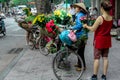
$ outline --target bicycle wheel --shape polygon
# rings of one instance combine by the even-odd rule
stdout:
[[[29,47],[32,51],[34,49],[36,44],[36,40],[34,35],[36,35],[34,33],[30,33],[30,37],[29,37],[31,45],[30,43]]]
[[[79,80],[80,79],[82,75],[84,70],[83,67],[83,62],[79,56],[79,55],[74,52],[68,52],[68,50],[63,50],[65,51],[62,50],[58,52],[54,58],[53,63],[52,67],[53,65],[53,71],[55,75],[58,80]],[[78,59],[79,59],[81,63],[81,67],[83,69],[80,71],[76,71],[75,65],[78,61]]]
[[[39,45],[39,49],[40,53],[46,56],[49,54],[48,49],[46,47],[47,42],[44,37],[45,36],[41,36],[40,38]]]

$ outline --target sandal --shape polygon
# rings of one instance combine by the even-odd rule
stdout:
[[[76,71],[81,71],[83,69],[79,67],[78,68],[77,66]]]
[[[77,66],[76,71],[81,71],[83,69],[79,67],[78,68]],[[86,69],[87,68],[83,68],[84,72]]]
[[[79,67],[79,65],[77,64],[75,65],[73,66],[75,67]]]

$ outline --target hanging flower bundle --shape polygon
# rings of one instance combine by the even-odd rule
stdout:
[[[42,28],[44,28],[46,24],[47,21],[45,20],[47,19],[44,14],[43,14],[36,16],[37,17],[33,20],[32,24],[37,24]]]
[[[24,8],[23,11],[23,13],[24,11],[27,16],[31,16],[32,14],[29,8]]]
[[[25,19],[26,22],[28,23],[32,23],[32,22],[35,18],[35,17],[31,12],[29,8],[23,8],[23,13],[24,11],[27,16]]]
[[[65,11],[63,10],[56,10],[55,12],[54,10],[55,22],[55,23],[65,25],[69,24],[70,20],[71,20],[72,16]]]
[[[83,27],[84,35],[83,33],[80,37],[80,40],[85,41],[88,39],[88,35],[87,35],[89,31],[88,29],[84,28]],[[87,16],[84,16],[80,18],[81,23],[84,24],[88,24],[88,21]]]
[[[84,24],[88,24],[88,21],[87,16],[84,16],[80,18],[81,23]],[[89,31],[89,30],[85,28],[83,29],[87,34]]]
[[[46,22],[46,27],[45,27],[47,31],[48,32],[54,34],[52,35],[57,35],[59,31],[58,25],[57,27],[54,23],[54,20],[50,20],[47,24]]]

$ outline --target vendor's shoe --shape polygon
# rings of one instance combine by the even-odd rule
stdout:
[[[82,68],[78,67],[77,66],[76,71],[79,71],[84,70],[85,72],[86,68]]]
[[[81,71],[83,69],[79,67],[78,68],[77,66],[76,71]]]
[[[79,65],[77,64],[75,64],[74,67],[79,67]]]

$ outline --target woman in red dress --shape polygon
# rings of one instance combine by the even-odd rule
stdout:
[[[86,28],[92,31],[95,31],[94,36],[94,69],[93,73],[94,71],[92,78],[91,76],[91,80],[98,80],[97,77],[97,75],[99,67],[99,62],[101,55],[103,58],[103,75],[101,76],[102,80],[106,80],[106,76],[108,67],[108,55],[109,49],[111,46],[111,37],[110,33],[112,26],[113,23],[112,16],[109,14],[111,9],[112,9],[112,4],[109,2],[111,1],[105,0],[101,3],[101,11],[102,15],[97,18],[96,21],[93,26],[89,26],[86,24],[85,23],[84,28]]]

